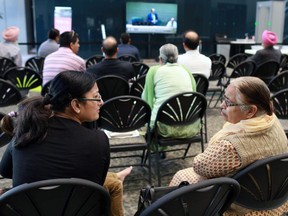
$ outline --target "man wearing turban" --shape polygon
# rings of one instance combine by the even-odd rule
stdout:
[[[12,26],[7,28],[3,31],[2,36],[4,40],[4,42],[0,44],[1,53],[0,54],[1,57],[5,57],[10,59],[18,66],[22,66],[22,58],[20,49],[18,44],[19,28],[15,26]]]
[[[276,45],[278,40],[277,36],[274,32],[266,30],[262,33],[262,43],[263,49],[257,51],[254,55],[247,59],[249,61],[254,61],[256,65],[256,69],[257,68],[262,64],[265,62],[270,61],[275,61],[280,63],[281,58],[281,54],[280,50],[274,48],[274,45]]]

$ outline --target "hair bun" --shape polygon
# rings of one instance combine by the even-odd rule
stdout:
[[[51,95],[47,93],[46,93],[43,99],[43,105],[47,105],[51,103],[51,101],[52,95]]]

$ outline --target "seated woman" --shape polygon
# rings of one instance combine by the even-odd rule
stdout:
[[[146,76],[145,84],[144,89],[142,94],[142,98],[149,104],[152,110],[151,117],[150,125],[151,129],[153,129],[158,110],[162,103],[170,97],[179,93],[191,91],[196,91],[196,83],[194,78],[192,74],[182,66],[177,63],[178,55],[178,49],[175,45],[171,44],[166,44],[161,46],[159,51],[160,53],[159,57],[160,65],[152,66],[149,70]],[[160,134],[165,137],[175,137],[182,138],[191,137],[199,133],[201,125],[200,126],[200,120],[189,126],[180,127],[171,127],[162,123],[158,125]],[[165,156],[162,152],[161,158],[165,158]]]
[[[92,77],[87,74],[75,71],[65,71],[57,75],[53,80],[50,87],[50,92],[43,98],[39,96],[28,98],[20,104],[17,120],[14,125],[11,118],[4,117],[3,121],[2,130],[14,135],[5,152],[1,161],[0,168],[1,175],[6,178],[12,178],[14,187],[18,185],[47,179],[60,178],[80,178],[89,180],[104,186],[108,189],[111,197],[111,207],[113,214],[119,216],[123,215],[123,187],[122,183],[124,179],[131,171],[132,167],[126,169],[118,173],[107,173],[110,162],[110,154],[109,141],[104,131],[88,129],[81,125],[84,122],[96,121],[99,117],[99,110],[103,103],[97,85]],[[15,112],[8,115],[16,117]]]
[[[273,112],[273,106],[270,100],[270,94],[269,90],[264,82],[258,78],[254,77],[242,77],[234,79],[227,88],[223,97],[223,101],[221,105],[221,114],[226,122],[221,130],[213,136],[204,152],[197,155],[194,159],[192,167],[181,170],[176,173],[170,183],[170,186],[178,185],[181,181],[187,181],[190,183],[195,183],[202,180],[224,176],[231,176],[241,169],[259,159],[283,153],[288,152],[287,142],[287,138],[279,121]],[[232,205],[231,209],[227,211],[227,215],[251,215],[257,212],[247,209],[243,209],[238,206]],[[283,215],[284,206],[277,209],[268,211],[270,212],[264,215]],[[288,205],[286,205],[286,212],[288,209]],[[260,216],[265,214],[256,214]]]

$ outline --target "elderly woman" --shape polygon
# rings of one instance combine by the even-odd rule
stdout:
[[[159,53],[160,65],[152,66],[149,70],[146,76],[146,80],[144,89],[142,94],[142,98],[149,104],[152,109],[151,120],[151,128],[153,128],[156,116],[159,108],[165,100],[176,94],[184,92],[192,91],[196,91],[196,84],[193,75],[187,70],[182,66],[177,63],[178,55],[178,50],[176,46],[172,44],[166,44],[160,47]],[[173,127],[173,128],[163,124],[160,125],[160,132],[162,136],[169,137],[181,137],[194,136],[199,132],[200,128],[200,119],[199,121],[187,127],[181,129]]]
[[[226,122],[221,130],[212,137],[205,151],[194,158],[193,167],[184,169],[177,172],[170,183],[171,186],[177,185],[182,181],[187,181],[190,183],[195,183],[207,179],[224,176],[230,176],[234,174],[239,170],[259,159],[283,153],[288,151],[287,142],[287,138],[283,129],[279,121],[273,112],[273,106],[270,100],[270,94],[269,90],[264,82],[258,78],[254,77],[242,77],[234,80],[227,88],[223,97],[223,101],[221,105],[221,114]],[[243,210],[241,211],[237,210],[230,210],[229,215],[235,214],[240,215],[251,215],[251,210]],[[281,209],[270,210],[271,215],[279,215]]]

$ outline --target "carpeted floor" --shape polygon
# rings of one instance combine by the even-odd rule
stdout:
[[[126,179],[124,183],[124,204],[125,216],[133,216],[137,209],[138,198],[140,189],[149,183],[143,178],[139,180],[139,176],[147,176],[147,170],[141,167],[134,167],[130,175]],[[224,122],[220,114],[219,103],[217,108],[211,108],[207,109],[207,121],[208,135],[208,139],[221,128]],[[171,173],[163,178],[162,185],[167,186],[174,173],[180,169],[190,167],[193,161],[193,158],[188,158],[184,160],[171,161],[165,164],[161,170],[166,173]],[[156,173],[155,164],[155,156],[152,156],[152,185],[157,185]],[[193,155],[197,154],[201,152],[201,147],[199,142],[194,145],[192,145],[189,151],[189,154]],[[0,179],[0,188],[7,187],[11,185],[11,181],[7,179]],[[12,110],[17,110],[16,106],[0,108],[1,112],[7,113]],[[0,148],[0,159],[6,147]],[[171,152],[171,155],[167,154],[167,158],[173,156]],[[110,171],[117,171],[117,169],[113,169],[115,170]],[[113,163],[113,161],[110,162]]]

